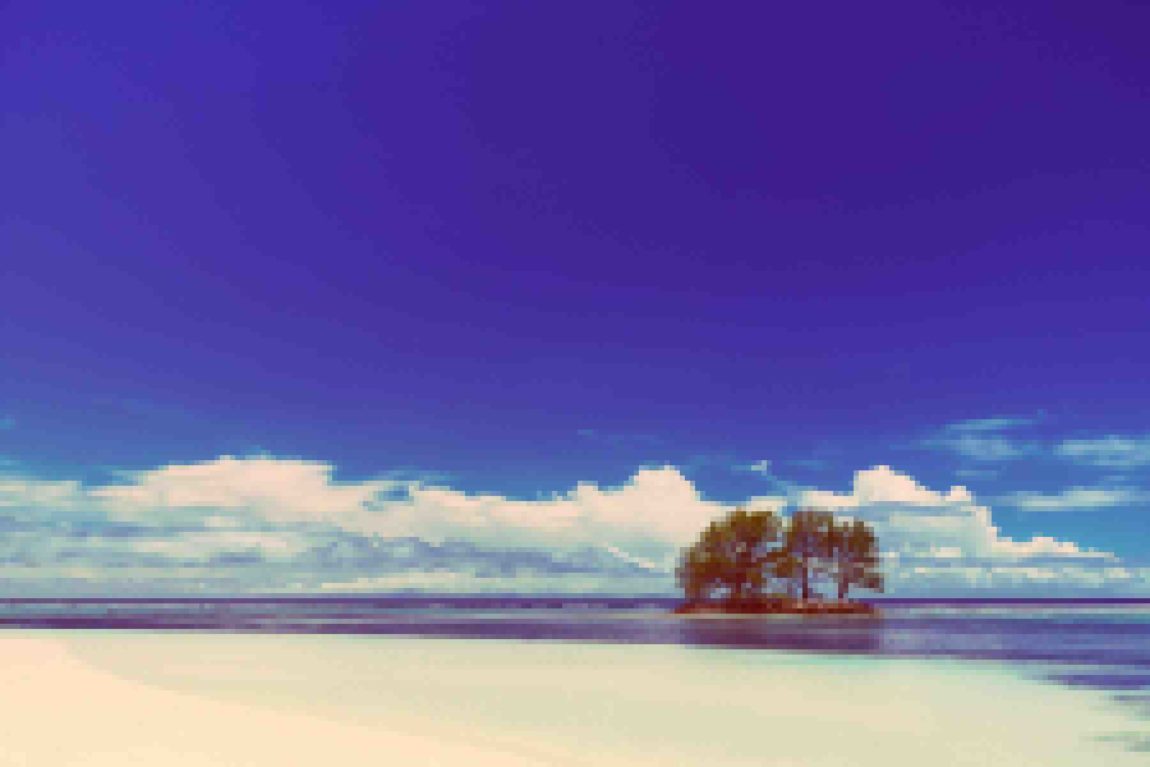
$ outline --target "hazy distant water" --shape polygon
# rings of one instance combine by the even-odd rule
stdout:
[[[616,643],[776,649],[865,655],[964,658],[998,661],[1065,684],[1093,687],[1113,692],[1133,706],[1150,710],[1150,601],[1041,603],[964,602],[908,602],[884,604],[881,617],[682,617],[669,614],[673,600],[656,599],[413,597],[365,598],[160,600],[0,600],[0,627],[67,628],[193,629],[256,632],[368,634]]]

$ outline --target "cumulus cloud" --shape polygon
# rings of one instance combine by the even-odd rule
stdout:
[[[723,506],[705,500],[691,482],[673,467],[641,468],[623,485],[609,489],[585,482],[566,492],[529,500],[514,499],[492,494],[470,494],[445,486],[393,480],[337,481],[334,467],[322,462],[264,457],[223,457],[214,461],[164,467],[125,475],[123,481],[86,490],[87,497],[114,517],[153,522],[196,519],[220,528],[239,518],[264,522],[330,525],[349,531],[391,538],[413,537],[436,542],[456,538],[506,545],[564,546],[597,543],[630,550],[658,545],[678,547],[721,511]]]
[[[1038,555],[1108,558],[1112,555],[1091,551],[1082,551],[1073,543],[1040,536],[1021,541],[1004,536],[992,521],[990,508],[977,503],[965,486],[953,486],[943,493],[929,489],[909,477],[884,465],[856,473],[851,492],[842,494],[816,490],[805,493],[800,500],[801,505],[835,510],[875,525],[887,550],[902,559],[961,559],[967,561],[1011,561]]]
[[[1016,588],[1047,581],[1064,586],[1084,585],[1094,580],[1102,566],[1120,564],[1112,553],[1083,548],[1073,542],[1046,536],[1017,539],[1004,535],[993,522],[990,507],[979,504],[965,486],[953,486],[944,492],[932,490],[885,465],[856,473],[852,489],[845,494],[811,489],[800,497],[801,505],[834,510],[873,524],[883,544],[893,585],[902,590],[957,589],[963,587]]]
[[[150,470],[125,474],[121,482],[91,489],[87,495],[112,514],[136,518],[175,513],[207,514],[214,519],[238,513],[273,521],[343,521],[368,511],[381,496],[402,486],[399,482],[384,480],[337,482],[334,477],[334,467],[323,462],[265,457],[238,458],[225,456],[215,460],[190,464],[174,464]]]
[[[720,504],[705,500],[693,484],[674,467],[643,468],[624,484],[611,489],[584,482],[569,491],[530,501],[489,494],[475,495],[445,487],[410,486],[406,497],[386,504],[385,512],[364,520],[363,530],[389,537],[409,536],[438,541],[459,537],[492,545],[524,547],[569,548],[573,546],[599,546],[650,566],[655,565],[669,571],[674,553],[725,508]]]
[[[8,588],[87,585],[87,591],[210,590],[290,590],[398,588],[480,591],[670,592],[677,550],[731,506],[707,498],[675,466],[647,467],[614,488],[585,482],[565,491],[528,499],[465,492],[443,483],[383,478],[341,480],[332,464],[256,455],[166,466],[120,475],[116,481],[97,485],[10,475],[0,477],[0,561]],[[1043,535],[1020,540],[1003,535],[984,506],[962,485],[937,492],[886,466],[856,472],[850,491],[801,490],[790,500],[866,519],[877,527],[885,552],[890,580],[896,592],[1022,587],[1035,584],[1129,586],[1145,575],[1109,554]],[[743,505],[785,511],[788,499],[768,496],[747,499]]]
[[[1135,436],[1107,435],[1097,438],[1063,440],[1055,446],[1055,453],[1062,458],[1081,464],[1114,469],[1129,469],[1150,466],[1150,435]]]

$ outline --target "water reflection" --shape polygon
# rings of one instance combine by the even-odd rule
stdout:
[[[676,621],[673,625],[680,643],[692,645],[749,649],[753,648],[812,651],[819,652],[882,653],[885,629],[882,618],[836,618],[825,616],[812,617],[716,618],[711,617]]]

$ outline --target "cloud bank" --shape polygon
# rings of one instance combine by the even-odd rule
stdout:
[[[444,484],[382,478],[343,481],[332,464],[295,458],[225,457],[122,474],[116,481],[95,485],[10,474],[0,477],[0,587],[8,594],[55,593],[252,592],[392,590],[494,592],[672,593],[676,553],[707,523],[732,507],[706,498],[675,466],[643,468],[616,488],[582,483],[565,491],[530,499],[468,493]],[[881,466],[857,472],[849,492],[803,489],[789,498],[748,498],[747,505],[780,509],[801,504],[831,509],[874,523],[884,547],[888,577],[893,593],[963,593],[977,590],[1086,589],[1133,592],[1150,590],[1147,570],[1122,563],[1115,555],[1042,535],[1020,541],[1003,535],[993,523],[991,511],[960,486],[937,492],[890,468]]]

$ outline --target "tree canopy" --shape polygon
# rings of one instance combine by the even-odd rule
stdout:
[[[879,590],[883,588],[877,537],[869,525],[858,519],[839,520],[830,512],[814,509],[800,509],[784,520],[771,511],[750,511],[738,508],[726,516],[709,524],[695,543],[683,550],[676,576],[690,604],[718,603],[736,609],[795,599],[804,604],[826,600],[819,588],[824,582],[831,587],[839,603],[846,602],[852,588]]]
[[[705,601],[720,593],[731,603],[738,604],[748,601],[761,594],[771,569],[771,562],[780,537],[781,527],[778,519],[772,512],[749,512],[739,508],[723,519],[711,523],[701,534],[699,540],[685,551],[678,572],[679,581],[690,601]]]

